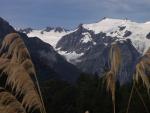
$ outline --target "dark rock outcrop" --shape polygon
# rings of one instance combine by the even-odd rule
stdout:
[[[43,31],[50,32],[52,30],[54,30],[56,32],[60,32],[60,33],[65,31],[69,31],[65,29],[60,27],[47,27],[42,31],[45,32]]]
[[[146,36],[147,39],[150,39],[150,31]]]
[[[133,33],[130,31],[126,30],[124,36],[122,37],[127,37],[131,35]]]
[[[127,26],[119,26],[119,31],[123,31],[126,27]]]
[[[33,29],[31,28],[27,28],[23,29],[21,29],[18,31],[26,34],[27,34],[33,31]]]

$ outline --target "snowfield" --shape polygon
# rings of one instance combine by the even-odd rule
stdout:
[[[90,41],[92,41],[92,37],[91,37],[90,33],[86,32],[88,33],[83,33],[81,34],[85,36],[81,39],[82,44],[83,43],[86,43]]]
[[[107,34],[107,36],[118,37],[120,41],[123,40],[130,39],[132,42],[135,48],[142,54],[143,54],[147,51],[150,46],[150,39],[147,39],[146,37],[149,32],[150,34],[150,22],[140,23],[133,22],[129,20],[125,19],[123,20],[119,19],[115,19],[108,18],[104,19],[99,22],[91,24],[84,24],[83,27],[89,30],[91,30],[95,32],[95,34],[97,34],[101,32],[103,32]],[[125,35],[127,32],[131,32],[131,34],[130,35],[125,37]]]
[[[141,23],[133,22],[129,20],[125,19],[116,19],[106,18],[96,23],[88,24],[82,24],[83,28],[90,30],[91,30],[96,34],[100,33],[101,32],[106,33],[107,36],[116,37],[117,37],[116,41],[124,42],[124,40],[130,39],[134,47],[142,54],[143,54],[147,51],[150,46],[150,39],[146,38],[146,37],[150,32],[150,22]],[[55,48],[58,41],[64,36],[73,32],[75,32],[79,29],[78,28],[73,31],[64,31],[60,32],[53,30],[49,31],[49,32],[41,30],[32,30],[32,32],[28,33],[28,37],[38,37],[45,42],[50,44],[51,45]],[[69,53],[66,51],[61,51],[57,49],[58,53],[62,55],[70,62],[73,61],[71,62],[75,63],[80,61],[78,59],[85,53],[79,54],[78,55],[75,51],[71,53]],[[92,36],[88,32],[86,33],[82,33],[83,37],[81,38],[80,42],[84,43],[93,42],[93,45],[96,45],[97,43],[93,41]],[[105,43],[103,44],[106,46],[109,44]]]
[[[53,30],[52,30],[49,32],[48,32],[41,30],[34,30],[26,35],[28,35],[28,37],[35,37],[35,36],[39,38],[45,42],[50,44],[51,45],[55,48],[55,47],[57,43],[60,39],[61,37],[69,33],[64,31],[62,32],[56,32]]]

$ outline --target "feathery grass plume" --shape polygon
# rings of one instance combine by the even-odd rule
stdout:
[[[146,87],[149,94],[150,87],[150,83],[148,75],[149,76],[147,73],[150,73],[150,48],[141,58],[137,64],[136,67],[135,75],[133,76],[133,80],[137,83],[140,81],[138,80],[142,80],[143,83]]]
[[[113,72],[116,76],[118,73],[121,62],[121,52],[119,47],[115,44],[113,44],[110,51],[110,56],[109,54],[110,59],[111,69],[109,70],[113,71]]]
[[[34,67],[32,62],[28,51],[24,43],[19,34],[15,33],[10,33],[12,34],[9,34],[5,37],[0,50],[0,57],[1,57],[0,61],[1,65],[0,66],[0,70],[7,76],[6,85],[7,86],[11,86],[13,92],[14,90],[17,96],[23,95],[22,104],[28,112],[29,111],[34,109],[38,109],[42,112],[40,113],[46,113],[42,97],[39,86],[36,76]],[[31,77],[35,77],[36,81],[36,85],[33,82]],[[36,90],[36,86],[37,85],[38,90],[37,88]]]
[[[16,98],[15,96],[14,96],[10,93],[6,91],[2,88],[0,88],[1,92],[0,90],[0,113],[26,113],[26,111],[22,105]]]
[[[115,44],[114,43],[111,47],[109,55],[110,66],[110,70],[106,73],[106,77],[105,78],[107,90],[111,92],[113,105],[114,111],[114,113],[116,112],[115,109],[115,95],[116,85],[116,81],[120,66],[121,62],[121,52],[119,47]]]
[[[149,113],[149,112],[145,103],[144,102],[143,98],[140,94],[140,93],[137,88],[136,86],[136,82],[138,84],[140,80],[144,83],[142,84],[145,85],[148,93],[149,95],[150,83],[148,75],[149,76],[147,73],[150,73],[150,49],[148,49],[148,51],[141,57],[139,61],[136,65],[135,70],[135,72],[133,76],[133,84],[130,95],[129,99],[126,113],[130,112],[129,111],[129,107],[131,102],[131,100],[133,93],[134,89],[136,89],[136,91],[138,94],[145,108],[147,113]]]
[[[4,38],[2,45],[0,49],[0,54],[4,53],[4,51],[12,42],[14,40],[20,36],[15,34],[17,33],[12,33],[11,36],[9,34],[9,38],[7,34],[7,39],[5,36],[5,40]],[[12,35],[13,35],[13,36],[12,37]]]
[[[9,59],[5,58],[0,58],[0,70],[3,70],[6,66],[7,68],[7,66],[10,61]]]

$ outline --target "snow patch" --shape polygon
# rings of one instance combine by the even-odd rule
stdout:
[[[93,45],[96,45],[98,43],[94,42],[93,41]]]
[[[53,30],[52,30],[49,32],[48,32],[41,30],[33,30],[33,31],[28,34],[27,33],[28,37],[37,37],[44,41],[44,42],[48,43],[54,47],[55,48],[57,43],[63,36],[68,34],[69,33],[71,32],[64,32],[66,31],[60,32],[56,32]]]
[[[108,46],[108,43],[104,43],[105,46]]]
[[[83,33],[81,34],[85,36],[81,39],[82,44],[83,43],[87,43],[91,41],[92,41],[92,39],[90,33],[86,32],[87,33]]]
[[[83,55],[85,54],[83,53],[77,54],[75,51],[67,53],[69,52],[66,51],[58,51],[59,54],[65,57],[67,61],[73,64],[77,64],[75,63],[80,62],[79,58]]]

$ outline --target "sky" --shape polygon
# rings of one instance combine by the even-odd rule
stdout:
[[[77,27],[79,24],[84,23],[91,23],[99,21],[104,17],[115,18],[122,19],[127,18],[133,21],[138,22],[143,22],[150,21],[150,0],[0,0],[0,17],[4,18],[6,20],[12,25],[17,28],[22,28],[31,27],[37,29],[43,28],[47,26],[58,26],[70,29]]]

